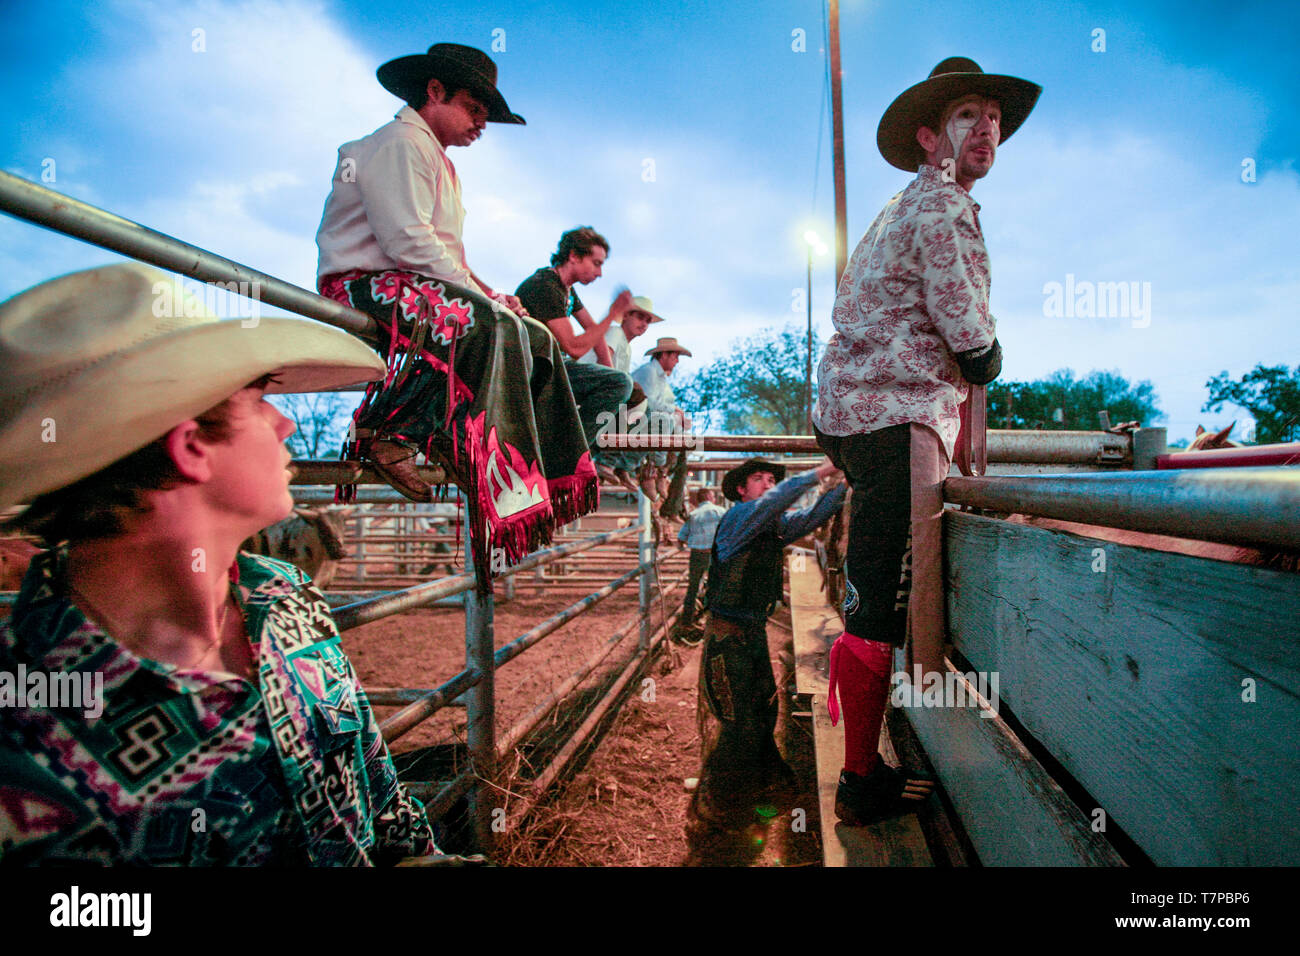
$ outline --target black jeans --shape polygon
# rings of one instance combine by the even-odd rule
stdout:
[[[867,434],[838,437],[816,432],[817,441],[836,467],[844,471],[852,491],[845,566],[846,592],[844,604],[845,630],[858,637],[902,646],[905,640],[911,579],[911,425],[890,426]]]
[[[593,452],[597,450],[597,434],[602,423],[598,419],[604,411],[613,414],[617,420],[619,406],[626,402],[632,391],[632,380],[628,375],[618,370],[597,364],[588,364],[566,359],[564,365],[588,445]]]

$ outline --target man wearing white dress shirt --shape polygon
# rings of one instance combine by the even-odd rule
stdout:
[[[663,321],[662,317],[654,313],[652,300],[644,296],[634,296],[630,307],[623,315],[621,321],[613,323],[605,334],[605,341],[611,353],[612,368],[631,374],[631,351],[630,342],[646,332],[650,324]],[[580,362],[589,364],[598,362],[596,350],[592,349],[581,357]]]
[[[651,431],[661,434],[675,434],[683,432],[690,427],[690,420],[682,409],[677,406],[674,392],[668,382],[668,378],[682,355],[689,357],[693,354],[671,337],[661,337],[653,348],[646,351],[649,360],[632,374],[634,383],[641,386],[648,401],[647,414],[651,416]],[[686,475],[686,452],[677,452],[674,459],[669,452],[657,451],[647,458],[659,469],[657,492],[663,500],[660,510],[661,516],[675,519],[684,517],[684,494]],[[671,484],[665,473],[672,470]]]
[[[340,146],[337,171],[316,238],[319,249],[318,281],[351,270],[403,269],[479,291],[518,313],[524,314],[516,297],[495,291],[469,268],[462,239],[465,211],[461,201],[461,184],[446,148],[471,145],[481,136],[487,121],[523,125],[524,119],[511,111],[495,86],[496,66],[483,52],[459,44],[443,43],[432,46],[427,54],[402,57],[384,64],[377,73],[382,86],[408,102],[391,121],[368,136]]]

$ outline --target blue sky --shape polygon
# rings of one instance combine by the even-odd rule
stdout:
[[[451,153],[464,184],[468,261],[488,282],[508,290],[546,261],[561,230],[592,223],[612,241],[605,278],[582,291],[594,312],[623,284],[651,297],[668,322],[655,328],[693,349],[676,374],[691,373],[746,334],[803,320],[804,232],[811,220],[829,238],[833,221],[828,129],[823,129],[823,11],[817,2],[618,3],[177,2],[122,0],[82,5],[57,2],[0,4],[0,73],[5,91],[0,146],[4,169],[37,180],[52,168],[52,187],[307,287],[315,276],[314,236],[339,144],[374,130],[401,105],[373,80],[378,64],[445,39],[488,48],[497,37],[501,89],[527,127],[491,126],[482,141]],[[1237,377],[1257,364],[1299,364],[1300,111],[1294,98],[1300,14],[1290,3],[844,3],[841,10],[850,248],[908,176],[888,166],[875,149],[875,129],[887,104],[947,55],[970,55],[988,71],[1024,76],[1045,87],[1038,107],[974,190],[993,266],[992,305],[1006,354],[1004,377],[1031,380],[1060,367],[1113,369],[1156,385],[1172,440],[1242,415],[1200,413],[1207,378],[1224,369]],[[0,217],[0,297],[62,272],[115,260],[113,254]],[[1150,290],[1150,317],[1051,317],[1045,286],[1125,281]],[[833,257],[827,256],[814,272],[814,320],[829,335]],[[1093,51],[1095,30],[1105,30],[1105,52]],[[1242,182],[1245,160],[1253,161],[1255,182]],[[796,29],[806,34],[806,52],[796,52]]]

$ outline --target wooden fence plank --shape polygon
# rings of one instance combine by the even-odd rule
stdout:
[[[977,670],[998,671],[1000,697],[1030,734],[1040,741],[1156,863],[1167,865],[1294,865],[1300,863],[1300,667],[1297,657],[1300,575],[1139,548],[949,511],[944,516],[950,638]]]
[[[1122,861],[1109,845],[1089,828],[1089,821],[984,701],[980,707],[906,707],[905,712],[940,777],[982,862],[988,865],[1122,865]],[[974,688],[967,684],[967,700],[975,697]],[[948,661],[949,672],[957,672]]]
[[[818,792],[824,857],[826,867],[867,867],[874,866],[931,867],[934,863],[916,815],[911,813],[866,827],[849,827],[839,823],[834,812],[835,797],[839,774],[844,758],[843,727],[831,726],[825,696],[814,695],[812,705],[818,779]],[[891,762],[897,762],[886,727],[882,727],[881,750]]]
[[[799,693],[826,696],[830,646],[843,630],[839,616],[827,603],[825,592],[821,589],[821,576],[815,554],[809,550],[793,549],[787,556],[790,583],[791,615],[795,653],[796,685]]]

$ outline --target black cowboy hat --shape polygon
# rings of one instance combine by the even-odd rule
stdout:
[[[965,57],[951,57],[937,64],[926,80],[911,87],[898,96],[887,109],[878,127],[877,142],[881,155],[894,167],[914,173],[925,160],[925,153],[915,137],[918,127],[936,122],[942,109],[953,100],[971,94],[978,94],[998,101],[1001,107],[1000,144],[1009,139],[1031,112],[1042,90],[1041,86],[1026,80],[1010,76],[984,73],[977,63]]]
[[[512,112],[496,87],[497,69],[495,62],[485,53],[472,47],[451,43],[439,43],[430,47],[427,53],[399,57],[380,66],[377,71],[377,79],[388,91],[406,101],[418,100],[423,94],[430,79],[437,79],[444,84],[464,88],[489,108],[488,121],[524,125],[524,118]]]
[[[778,483],[785,478],[786,467],[760,458],[752,458],[725,473],[722,482],[722,488],[724,497],[733,502],[739,502],[739,486],[752,474],[760,472],[767,472],[773,474]]]

